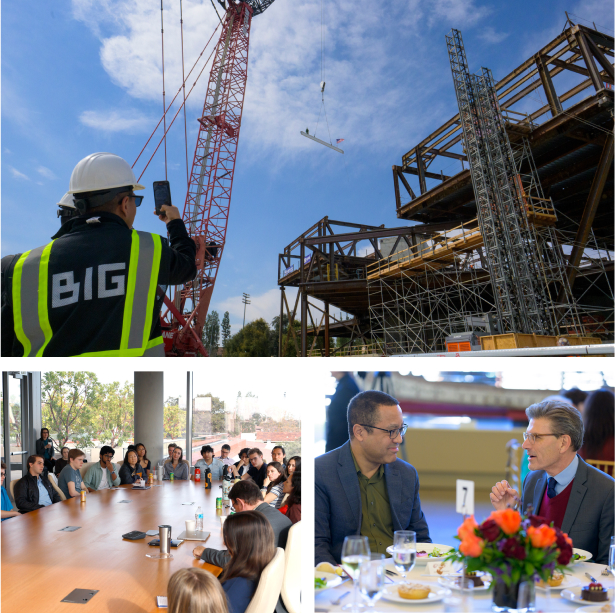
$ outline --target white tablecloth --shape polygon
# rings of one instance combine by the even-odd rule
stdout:
[[[342,606],[352,602],[352,593],[353,585],[351,581],[345,581],[340,586],[315,594],[315,608],[320,609],[326,609],[332,613],[340,611]],[[460,604],[447,604],[441,601],[430,604],[399,604],[381,599],[376,602],[375,609],[367,609],[376,612],[401,611],[409,613],[428,612],[450,612],[463,610]],[[571,567],[567,573],[581,580],[581,585],[586,585],[590,582],[585,576],[586,571],[594,577],[606,588],[614,587],[614,578],[600,575],[606,565],[587,562],[582,562]],[[550,612],[555,613],[574,613],[581,605],[573,603],[561,597],[560,590],[551,590],[550,603]],[[491,611],[492,597],[492,590],[476,592],[472,598],[472,610],[476,612]],[[419,583],[433,583],[437,585],[437,578],[420,576],[427,572],[425,564],[417,564],[413,570],[408,574],[408,580]],[[545,611],[546,601],[544,590],[536,589],[536,611]],[[334,606],[329,603],[348,591],[352,592],[344,598],[340,605]],[[387,579],[386,584],[391,585]],[[394,581],[400,580],[394,577]],[[360,596],[361,602],[365,602]]]

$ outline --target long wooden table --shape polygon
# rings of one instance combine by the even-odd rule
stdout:
[[[216,509],[216,497],[221,497],[220,482],[214,482],[212,490],[205,490],[203,484],[190,481],[163,481],[161,486],[142,491],[132,490],[132,486],[121,486],[119,490],[105,490],[88,494],[84,504],[77,497],[8,520],[1,523],[1,613],[57,612],[110,613],[140,613],[162,611],[156,607],[156,596],[166,596],[168,580],[175,571],[188,567],[206,568],[217,575],[220,569],[195,559],[191,551],[198,545],[223,549],[220,515],[229,515],[231,508]],[[159,549],[147,544],[154,536],[134,541],[123,540],[121,535],[136,530],[144,532],[156,529],[162,524],[171,525],[173,539],[185,530],[185,519],[193,519],[199,504],[204,512],[204,530],[212,533],[206,542],[185,541],[177,548],[171,548],[172,559],[156,560],[145,556]],[[100,590],[89,602],[83,605],[60,602],[75,588]],[[81,526],[79,530],[72,532],[59,532],[64,526]],[[183,502],[195,502],[190,506],[184,506]],[[128,499],[131,503],[119,503]]]

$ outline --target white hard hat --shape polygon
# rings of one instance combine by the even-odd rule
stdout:
[[[101,152],[92,154],[81,160],[74,169],[71,176],[68,194],[106,190],[128,186],[132,186],[132,190],[139,190],[146,189],[138,183],[134,173],[128,163],[122,158],[114,154]]]
[[[61,206],[62,207],[75,209],[74,198],[72,194],[68,192],[67,192],[57,204],[57,206]]]

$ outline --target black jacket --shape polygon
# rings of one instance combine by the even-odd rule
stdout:
[[[125,295],[121,294],[99,297],[100,287],[107,293],[117,287],[117,279],[128,272],[130,259],[132,232],[119,216],[109,213],[82,215],[65,223],[54,237],[54,242],[49,260],[48,305],[49,320],[53,335],[44,352],[44,356],[71,356],[120,348]],[[196,277],[196,243],[189,237],[182,219],[169,221],[167,228],[171,244],[163,237],[158,284],[165,291],[167,285],[180,285]],[[20,256],[6,256],[2,261],[1,271],[2,281],[2,356],[23,356],[23,347],[14,334],[12,291],[13,269]],[[78,299],[73,302],[54,307],[52,275],[68,274],[72,280],[72,286]],[[164,296],[157,295],[154,305],[150,339],[162,336],[159,316]],[[125,265],[121,271],[104,273],[104,278],[98,279],[99,265]],[[90,297],[85,299],[86,275],[89,275]],[[65,294],[59,293],[60,300],[65,300]]]
[[[28,473],[15,483],[14,490],[15,505],[21,513],[26,513],[43,507],[39,503],[39,492],[37,483],[37,479]],[[42,482],[49,494],[53,504],[61,501],[60,496],[45,476],[41,475]]]

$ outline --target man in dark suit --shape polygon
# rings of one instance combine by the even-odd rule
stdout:
[[[236,512],[240,512],[254,510],[263,514],[270,523],[273,529],[275,541],[273,546],[285,548],[291,523],[290,519],[268,504],[264,502],[262,494],[258,486],[252,480],[242,481],[235,484],[229,492],[229,497]],[[200,546],[193,549],[194,556],[216,566],[223,567],[229,562],[230,556],[226,550],[219,550]]]
[[[427,523],[420,505],[418,476],[414,467],[396,457],[406,429],[401,410],[396,399],[380,391],[367,391],[358,394],[349,402],[347,413],[347,421],[350,440],[340,447],[315,459],[315,556],[317,564],[324,561],[340,564],[343,541],[346,536],[360,534],[368,537],[371,553],[384,553],[393,542],[393,532],[399,530],[412,530],[416,532],[418,542],[431,542]]]
[[[358,394],[360,390],[351,372],[339,372],[335,371],[330,374],[337,380],[336,389],[326,410],[326,444],[325,451],[328,452],[341,446],[349,439],[347,423],[347,410],[349,403],[354,396]]]
[[[614,479],[584,462],[577,454],[583,443],[584,428],[581,413],[575,408],[560,401],[544,401],[526,408],[529,424],[522,444],[528,455],[530,472],[524,481],[521,508],[525,514],[531,505],[533,514],[541,516],[570,536],[574,547],[591,552],[596,563],[607,564],[614,523]],[[519,495],[505,480],[493,486],[490,498],[495,509],[502,509],[519,503]]]

